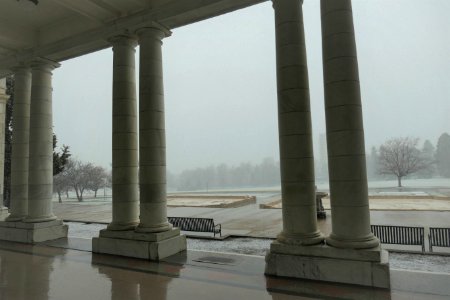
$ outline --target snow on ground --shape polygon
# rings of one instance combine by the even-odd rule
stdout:
[[[187,245],[189,250],[197,250],[217,252],[232,253],[251,255],[264,256],[269,249],[272,239],[267,239],[240,237],[233,238],[222,240],[201,239],[187,238]],[[427,255],[408,253],[401,253],[391,252],[389,255],[390,266],[394,269],[402,269],[422,271],[446,273],[450,273],[450,256],[431,255]],[[99,230],[106,228],[106,225],[100,224],[90,224],[71,222],[69,223],[69,237],[91,238],[98,235]]]

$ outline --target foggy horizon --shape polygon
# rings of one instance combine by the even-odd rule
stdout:
[[[277,114],[274,25],[272,5],[267,2],[255,6],[173,30],[172,36],[163,40],[163,54],[168,172],[179,173],[183,170],[222,164],[235,165],[245,162],[258,163],[268,156],[279,161]],[[441,37],[450,36],[450,22],[445,12],[450,10],[450,1],[364,1],[353,2],[364,120],[366,152],[391,138],[408,136],[420,138],[419,149],[427,138],[435,147],[440,134],[450,132],[450,84],[447,79],[450,72],[450,40]],[[106,49],[101,51],[63,62],[61,68],[54,70],[54,131],[58,138],[58,147],[67,144],[73,156],[81,160],[95,163],[110,169],[111,158],[112,72],[112,50]],[[318,136],[325,133],[319,1],[305,0],[303,8],[309,74],[315,159],[320,160]],[[139,47],[136,48],[136,78],[138,82]]]

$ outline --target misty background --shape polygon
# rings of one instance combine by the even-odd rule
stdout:
[[[276,85],[274,18],[271,1],[255,6],[173,30],[172,36],[164,40],[163,50],[166,120],[168,180],[174,182],[178,179],[174,176],[184,173],[186,178],[198,178],[202,185],[212,186],[220,179],[230,183],[231,178],[257,182],[250,185],[270,186],[274,178],[279,181],[279,165]],[[353,7],[360,75],[367,153],[390,138],[408,136],[420,138],[419,148],[428,139],[435,146],[440,135],[450,131],[450,20],[448,16],[450,0],[421,1],[415,0],[353,0]],[[54,71],[54,130],[58,137],[59,145],[66,144],[76,158],[111,168],[112,88],[112,50],[108,49],[63,62],[61,67]],[[325,118],[324,111],[319,0],[305,0],[303,7],[308,60],[316,167],[316,176],[323,177]],[[214,178],[203,170],[214,168]],[[217,175],[220,168],[228,177]],[[138,67],[139,47],[135,59]],[[267,177],[259,176],[264,171]]]

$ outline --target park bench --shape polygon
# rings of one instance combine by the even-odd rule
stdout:
[[[168,217],[168,221],[175,227],[177,227],[184,231],[207,232],[213,232],[214,236],[219,233],[221,237],[221,224],[214,224],[214,220],[209,218],[200,218],[178,217]]]
[[[422,253],[426,252],[425,251],[424,234],[424,228],[422,227],[395,226],[386,225],[371,225],[371,229],[375,236],[379,238],[380,242],[384,244],[414,245],[418,245],[422,247]]]
[[[326,213],[322,203],[322,198],[328,196],[328,193],[322,192],[317,192],[316,190],[316,202],[317,218],[320,219],[325,219],[326,217]]]
[[[429,240],[429,248],[430,252],[433,252],[433,246],[442,247],[450,247],[450,228],[436,228],[430,227],[430,231],[428,236]]]

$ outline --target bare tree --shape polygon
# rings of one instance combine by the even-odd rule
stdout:
[[[419,139],[415,138],[405,137],[403,138],[398,138],[390,139],[380,146],[378,159],[379,165],[378,171],[380,174],[395,175],[398,180],[398,187],[402,186],[401,181],[403,177],[414,173],[427,167],[430,162],[423,156],[417,146]]]
[[[83,194],[86,189],[89,189],[89,185],[90,183],[88,174],[93,167],[91,163],[84,163],[78,160],[70,159],[66,166],[66,170],[69,184],[72,186],[75,191],[78,201],[81,202],[83,201]]]
[[[105,186],[105,182],[107,177],[106,171],[103,167],[99,166],[97,166],[89,165],[85,170],[87,176],[88,182],[88,189],[92,190],[95,194],[94,196],[96,199],[97,195],[97,192],[100,188]]]
[[[63,192],[67,192],[65,193],[67,194],[71,187],[67,172],[64,170],[58,174],[53,176],[53,184],[54,190],[58,195],[58,200],[60,204],[62,201],[61,196]]]

